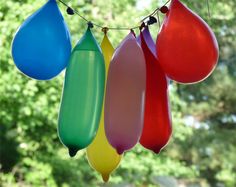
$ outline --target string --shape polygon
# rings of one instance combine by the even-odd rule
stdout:
[[[70,9],[71,13],[74,14],[74,13],[80,17],[82,19],[89,24],[93,24],[92,25],[102,29],[106,28],[104,29],[108,30],[130,30],[139,29],[140,27],[140,25],[135,26],[131,27],[113,27],[103,26],[93,22],[89,20],[85,17],[81,15],[78,11],[71,7],[66,3],[62,0],[58,0],[58,2],[59,2],[65,6]],[[152,13],[144,17],[140,22],[140,24],[143,23],[148,23],[146,22],[145,21],[146,19],[154,15],[158,12],[159,12],[161,8],[156,8]],[[171,0],[167,0],[167,1],[162,7],[166,6]]]
[[[160,30],[161,24],[160,19],[159,12],[157,12],[158,24]]]
[[[209,18],[211,18],[210,8],[209,1],[210,0],[206,0],[208,13]]]
[[[141,21],[142,22],[151,16],[155,15],[156,13],[160,11],[161,8],[167,5],[171,0],[168,0],[167,2],[162,5],[164,6],[160,6],[162,7],[160,8],[155,9],[152,13],[143,18]]]

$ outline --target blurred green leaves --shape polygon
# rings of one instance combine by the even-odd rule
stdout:
[[[224,1],[211,0],[210,5],[212,18],[208,18],[205,1],[183,0],[191,8],[209,22],[217,36],[221,51],[219,64],[212,76],[202,83],[194,85],[181,85],[171,82],[170,89],[170,97],[174,132],[172,140],[160,155],[156,155],[144,149],[139,145],[133,150],[125,154],[120,166],[112,175],[110,183],[106,185],[102,184],[100,176],[90,168],[83,151],[78,154],[75,159],[70,159],[67,155],[67,151],[60,142],[57,135],[57,122],[58,110],[64,77],[63,73],[53,80],[44,82],[31,80],[18,72],[11,58],[11,42],[15,32],[24,19],[40,7],[45,1],[22,0],[18,1],[6,1],[0,0],[0,186],[5,187],[31,186],[38,187],[44,186],[57,187],[73,187],[80,186],[84,187],[125,185],[130,184],[134,186],[149,187],[167,184],[172,187],[176,183],[180,184],[204,186],[219,186],[232,187],[236,186],[236,91],[235,83],[236,79],[236,9],[236,1],[232,0]],[[156,1],[152,1],[148,10],[136,10],[136,1],[122,0],[116,1],[110,0],[106,1],[98,0],[81,0],[79,1],[67,1],[82,14],[102,25],[117,26],[134,26],[148,12],[156,8]],[[76,16],[65,15],[66,9],[60,4],[61,10],[71,31],[73,43],[79,40],[87,25]],[[124,31],[109,31],[108,34],[115,48],[128,32]],[[100,29],[94,27],[93,31],[99,42],[103,35]],[[155,38],[159,26],[153,26],[151,30]]]

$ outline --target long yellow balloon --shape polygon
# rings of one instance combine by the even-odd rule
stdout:
[[[122,157],[122,155],[117,154],[116,150],[110,145],[107,139],[105,134],[104,123],[104,104],[103,107],[98,131],[94,140],[89,146],[86,150],[87,154],[87,157],[90,164],[93,168],[101,174],[104,182],[107,182],[112,171],[116,169],[120,162]],[[106,74],[107,76],[108,69],[110,62],[111,59],[114,52],[114,49],[111,44],[106,34],[105,35],[101,44],[102,51],[105,59]]]

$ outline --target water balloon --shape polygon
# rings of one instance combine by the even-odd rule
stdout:
[[[178,0],[172,0],[169,10],[167,13],[162,26],[159,34],[157,38],[157,52],[160,63],[164,71],[169,78],[180,83],[195,83],[203,80],[209,76],[214,69],[216,65],[218,60],[219,52],[217,41],[215,36],[211,29],[204,20],[197,15],[184,5]]]
[[[167,144],[172,133],[171,117],[168,94],[168,83],[167,78],[160,65],[155,51],[155,44],[153,40],[147,26],[140,34],[141,42],[141,46],[143,50],[145,58],[146,64],[146,90],[145,105],[144,126],[142,134],[140,141],[140,144],[146,148],[158,154]]]
[[[116,169],[120,162],[122,157],[121,155],[117,154],[116,150],[110,145],[107,139],[105,134],[104,121],[104,106],[103,108],[101,118],[98,131],[96,136],[92,143],[86,148],[87,156],[88,160],[91,166],[102,175],[104,182],[107,182],[112,171]],[[110,61],[114,52],[114,49],[109,40],[107,36],[108,35],[105,35],[101,44],[101,46],[105,61],[106,73],[108,70],[108,66],[109,68]]]
[[[143,124],[144,109],[145,93],[146,73],[145,66],[145,61],[143,53],[141,48],[138,44],[132,32],[124,39],[120,45],[116,50],[114,54],[109,68],[107,82],[105,101],[105,129],[106,135],[110,144],[116,149],[119,154],[121,154],[125,151],[131,149],[138,142],[142,132]]]
[[[66,25],[55,0],[49,0],[46,4],[27,19],[20,27],[17,31],[13,40],[12,45],[12,54],[14,62],[18,69],[24,74],[32,78],[40,80],[46,80],[51,79],[56,76],[67,66],[68,62],[71,52],[71,47],[70,36],[69,31]]]
[[[74,157],[78,150],[80,150],[88,146],[93,140],[97,132],[98,126],[99,124],[102,107],[104,92],[105,70],[104,59],[101,50],[89,28],[74,48],[66,71],[63,94],[61,101],[61,104],[59,116],[59,123],[58,130],[60,139],[63,144],[68,147],[70,156]]]

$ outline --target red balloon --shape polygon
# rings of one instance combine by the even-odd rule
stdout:
[[[145,58],[146,64],[146,92],[145,105],[144,126],[142,134],[140,141],[140,144],[146,148],[151,150],[158,154],[165,145],[167,144],[172,133],[171,116],[169,108],[168,91],[168,82],[166,76],[161,67],[156,57],[153,53],[152,47],[153,45],[155,50],[155,44],[152,39],[149,31],[147,26],[144,31],[140,34],[141,36],[141,46],[143,50]]]
[[[157,39],[157,52],[160,63],[164,71],[167,75],[171,79],[181,83],[195,83],[203,80],[209,76],[212,72],[217,64],[219,53],[218,44],[216,38],[214,34],[210,28],[205,21],[189,9],[178,0],[172,0],[169,11],[167,13],[162,26],[161,30]]]

